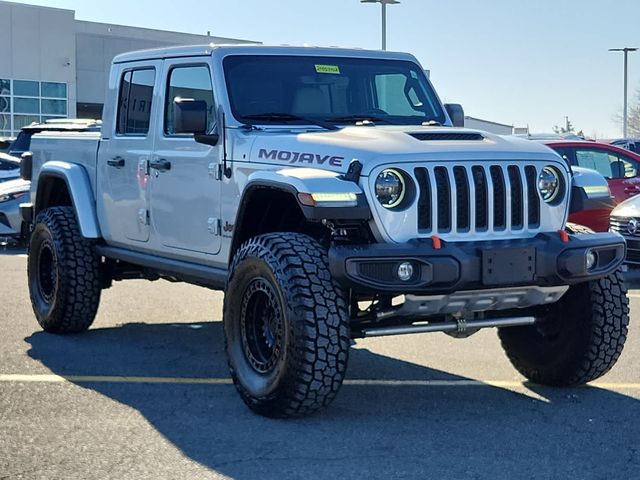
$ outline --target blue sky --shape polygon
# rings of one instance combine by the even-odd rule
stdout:
[[[412,52],[431,73],[431,79],[444,101],[462,103],[468,115],[519,126],[529,125],[534,132],[548,132],[568,115],[575,127],[600,138],[619,136],[622,129],[611,119],[622,107],[622,54],[608,53],[607,48],[627,46],[640,47],[640,0],[532,0],[528,1],[508,0],[402,0],[401,4],[388,6],[388,49]],[[20,2],[75,10],[77,19],[204,34],[209,30],[214,35],[256,40],[272,44],[308,44],[380,48],[380,6],[352,0],[117,0],[102,1],[70,0],[29,1]],[[630,53],[629,68],[630,100],[640,85],[640,55]]]

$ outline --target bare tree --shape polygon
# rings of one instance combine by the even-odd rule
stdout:
[[[565,117],[565,126],[561,126],[555,125],[553,128],[554,133],[559,134],[565,134],[570,133],[575,131],[575,129],[568,117]]]
[[[640,137],[640,86],[636,88],[634,98],[630,99],[628,106],[627,119],[627,135],[630,137]],[[613,122],[619,127],[621,132],[623,127],[623,113],[621,107],[620,111],[613,115]]]

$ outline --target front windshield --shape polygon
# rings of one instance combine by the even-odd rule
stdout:
[[[248,124],[310,124],[307,120],[325,121],[337,124],[347,124],[368,120],[375,124],[419,125],[426,122],[444,123],[445,115],[435,94],[418,65],[408,61],[360,58],[299,56],[243,55],[234,55],[224,58],[224,68],[232,112],[238,121]]]

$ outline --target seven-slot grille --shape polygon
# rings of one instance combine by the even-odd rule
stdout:
[[[418,230],[422,233],[438,232],[442,233],[457,232],[519,230],[538,227],[540,223],[540,199],[537,192],[537,173],[535,165],[503,165],[473,165],[471,166],[438,166],[431,168],[417,167],[414,171],[418,186]]]

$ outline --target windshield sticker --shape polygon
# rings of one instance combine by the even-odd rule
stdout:
[[[320,65],[316,64],[315,69],[317,73],[332,74],[340,74],[340,71],[339,66],[335,65]]]

